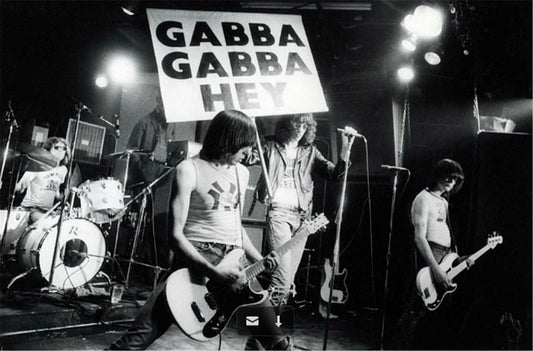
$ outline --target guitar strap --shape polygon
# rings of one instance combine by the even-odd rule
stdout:
[[[454,251],[454,252],[458,254],[458,250],[455,238],[451,224],[450,217],[449,205],[449,201],[447,198],[446,215],[446,222],[449,229],[450,234],[451,238],[451,245]]]
[[[237,185],[237,192],[238,197],[237,202],[237,209],[238,215],[236,216],[237,220],[236,227],[237,228],[241,229],[239,230],[241,238],[241,248],[243,248],[244,238],[243,238],[242,217],[242,212],[241,193],[240,180],[238,172],[238,168],[236,164],[235,168],[235,172]]]

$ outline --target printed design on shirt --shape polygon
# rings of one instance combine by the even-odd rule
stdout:
[[[46,185],[41,190],[56,191],[60,188],[59,187],[61,184],[59,176],[59,174],[55,172],[47,174],[43,177]]]
[[[437,216],[436,221],[439,222],[445,222],[446,220],[446,211],[444,203],[441,201],[440,201],[436,203],[437,212]]]
[[[289,159],[287,163],[287,166],[284,173],[280,183],[279,186],[280,189],[294,189],[296,188],[295,184],[294,171],[294,159]]]
[[[230,211],[237,208],[238,203],[237,198],[237,186],[233,183],[229,183],[229,189],[225,190],[216,180],[212,185],[211,189],[206,193],[213,197],[214,202],[213,205],[212,210],[218,210],[222,209],[225,211]]]

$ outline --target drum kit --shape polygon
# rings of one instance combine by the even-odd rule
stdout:
[[[137,247],[144,210],[144,205],[137,215],[134,246],[129,259],[119,259],[117,253],[118,233],[123,216],[127,213],[130,205],[151,191],[151,187],[175,168],[171,168],[125,204],[125,188],[120,180],[110,177],[87,180],[75,187],[71,187],[68,203],[62,206],[60,201],[38,220],[28,227],[29,211],[20,209],[0,210],[0,224],[4,226],[4,234],[1,238],[1,255],[3,266],[7,267],[6,262],[10,262],[17,274],[7,285],[7,290],[18,280],[32,273],[36,273],[47,281],[50,285],[60,289],[68,289],[80,287],[87,283],[100,272],[105,260],[112,260],[112,272],[115,265],[120,266],[118,261],[128,261],[128,270],[125,278],[127,287],[130,276],[131,265],[137,263],[160,271],[165,269],[134,261],[134,254]],[[42,171],[51,169],[43,153],[33,151],[22,156],[28,161],[24,170]],[[110,226],[114,223],[118,224],[113,253],[106,252],[106,241],[107,233],[103,228],[104,224]],[[128,157],[136,153],[147,154],[143,151],[127,150],[127,151],[108,155],[107,158]],[[79,202],[80,207],[73,207]],[[147,199],[143,198],[143,204]]]

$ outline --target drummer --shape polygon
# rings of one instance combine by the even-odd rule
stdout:
[[[69,143],[64,138],[56,137],[49,137],[42,146],[49,153],[44,153],[40,156],[47,158],[48,163],[56,163],[56,166],[50,166],[51,169],[44,168],[45,170],[36,172],[34,171],[26,171],[14,188],[16,192],[26,192],[21,204],[22,208],[30,211],[30,215],[29,224],[33,223],[43,216],[47,211],[53,207],[55,202],[61,199],[60,186],[64,183],[67,172],[68,163],[71,156],[71,151]]]

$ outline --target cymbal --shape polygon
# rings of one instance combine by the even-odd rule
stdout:
[[[106,155],[103,159],[119,158],[128,155],[126,154],[139,155],[147,155],[152,153],[151,151],[147,151],[134,149],[129,149],[131,150],[127,150]]]

